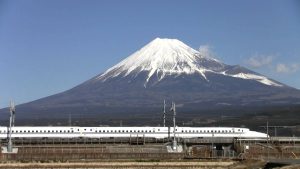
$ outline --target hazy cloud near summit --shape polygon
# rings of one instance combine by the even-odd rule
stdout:
[[[275,69],[277,73],[293,73],[299,70],[300,68],[300,64],[295,64],[297,63],[291,64],[288,65],[288,64],[279,63],[277,64]]]
[[[255,54],[257,55],[252,56],[246,60],[245,61],[246,65],[247,65],[253,68],[261,68],[265,67],[265,68],[277,73],[294,73],[300,70],[300,63],[285,63],[277,62],[277,63],[274,61],[276,57],[274,56],[276,55],[261,55]]]
[[[216,55],[214,53],[211,46],[209,45],[200,45],[199,49],[199,53],[203,56],[210,58],[215,58]]]
[[[274,58],[274,56],[272,55],[255,55],[251,57],[245,61],[247,65],[252,66],[250,67],[259,68],[265,66],[271,65]]]

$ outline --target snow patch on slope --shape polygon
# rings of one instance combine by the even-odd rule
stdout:
[[[270,85],[271,87],[271,85],[280,87],[281,86],[283,85],[274,82],[263,76],[261,76],[253,74],[241,73],[237,73],[239,74],[231,75],[227,75],[230,76],[238,78],[253,80],[260,81],[258,82],[262,83],[266,85]]]

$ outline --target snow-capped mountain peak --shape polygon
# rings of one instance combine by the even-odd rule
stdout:
[[[283,86],[263,76],[257,74],[245,73],[242,72],[230,73],[227,72],[228,65],[224,64],[216,59],[202,54],[198,51],[188,46],[182,42],[176,39],[166,39],[156,38],[145,46],[109,69],[105,72],[96,78],[96,80],[107,81],[105,80],[119,76],[125,77],[133,73],[135,76],[142,72],[147,72],[147,76],[145,80],[144,86],[146,86],[150,79],[155,75],[160,82],[165,76],[170,75],[192,74],[197,73],[204,79],[209,83],[209,77],[208,79],[206,73],[213,73],[232,77],[237,78],[254,80],[263,84],[267,85],[278,86]]]
[[[110,77],[114,77],[120,74],[124,74],[125,76],[133,72],[137,73],[143,71],[149,71],[148,78],[145,80],[147,81],[156,73],[161,73],[160,80],[166,75],[177,74],[183,74],[181,73],[189,74],[197,72],[200,73],[206,80],[205,71],[207,71],[206,66],[199,64],[206,61],[214,62],[219,67],[224,65],[217,60],[212,58],[207,58],[199,53],[199,51],[197,51],[176,39],[164,39],[156,38],[144,47],[108,70],[97,78],[104,80]]]

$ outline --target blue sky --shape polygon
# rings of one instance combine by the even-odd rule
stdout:
[[[192,1],[160,0],[143,1],[137,0],[101,0],[97,1],[87,0],[0,0],[0,108],[6,107],[12,98],[18,104],[30,101],[57,93],[71,88],[83,82],[104,71],[157,37],[166,38],[176,38],[197,50],[200,46],[205,46],[214,53],[217,58],[225,63],[234,65],[239,64],[296,88],[300,89],[300,1],[294,0],[262,0],[230,0],[226,1],[212,0],[203,1],[199,0]]]

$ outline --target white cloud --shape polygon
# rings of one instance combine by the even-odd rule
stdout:
[[[289,71],[289,67],[288,69],[287,65],[280,63],[276,65],[276,72],[281,73],[288,73]]]
[[[246,64],[247,64],[252,67],[257,68],[259,68],[265,66],[271,65],[274,58],[274,56],[272,55],[257,55],[250,57],[247,61],[246,59]]]
[[[276,66],[276,72],[279,73],[292,73],[297,72],[300,68],[300,64],[295,63],[287,65],[288,64],[278,63]]]
[[[213,51],[211,46],[207,45],[202,45],[199,47],[199,51],[200,55],[205,56],[203,57],[215,58],[215,55]]]

